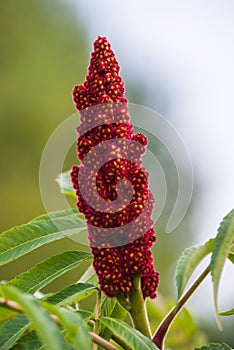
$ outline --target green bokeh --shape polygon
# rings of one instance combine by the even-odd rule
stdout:
[[[0,136],[1,158],[0,186],[1,200],[1,230],[25,222],[44,211],[40,197],[38,179],[40,158],[47,139],[56,127],[74,111],[71,95],[72,88],[76,83],[81,82],[85,74],[89,54],[85,44],[85,35],[78,18],[68,11],[69,8],[56,1],[37,1],[25,0],[17,1],[0,1],[1,64],[0,69],[1,92],[0,97]]]
[[[0,214],[0,231],[27,222],[45,211],[40,197],[39,180],[39,168],[41,156],[45,145],[49,137],[56,127],[65,119],[74,113],[74,109],[71,92],[74,85],[81,82],[86,73],[89,52],[86,47],[85,32],[80,23],[78,16],[73,14],[72,9],[59,1],[53,1],[9,0],[0,2],[0,31],[1,53],[0,78],[0,147],[1,151],[0,196],[1,209]],[[65,239],[42,248],[0,269],[0,279],[9,279],[42,259],[66,249],[79,249],[78,245],[71,240]],[[75,163],[76,157],[75,152],[68,155],[68,163]],[[77,274],[81,273],[80,268],[76,275],[67,276],[66,283],[76,280]],[[55,282],[57,289],[65,283],[64,279]]]

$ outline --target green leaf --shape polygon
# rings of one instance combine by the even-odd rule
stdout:
[[[118,303],[120,302],[116,302],[107,315],[102,315],[105,316],[109,316],[109,317],[121,320],[124,320],[127,314],[127,311]],[[108,340],[111,338],[112,332],[106,327],[104,327],[99,335],[103,338],[107,340]]]
[[[82,317],[77,313],[72,312],[62,308],[58,309],[58,308],[52,305],[45,302],[44,305],[49,311],[58,317],[61,323],[61,324],[64,328],[66,333],[66,337],[67,341],[73,345],[75,349],[90,350],[92,346],[92,342],[88,331],[84,323],[83,322]]]
[[[69,209],[67,210],[57,211],[46,215],[42,215],[26,224],[19,226],[13,228],[0,234],[0,266],[5,264],[45,244],[74,234],[86,229],[86,221],[79,215],[77,210],[73,209]]]
[[[9,280],[9,284],[20,288],[29,293],[33,293],[39,290],[48,284],[55,279],[59,277],[68,271],[72,269],[77,267],[81,262],[87,260],[93,256],[88,252],[76,251],[67,251],[60,254],[52,257],[34,266],[27,271],[19,275],[10,281]]]
[[[29,223],[30,223],[47,220],[48,221],[52,221],[60,219],[62,220],[71,218],[70,219],[74,218],[74,214],[76,218],[81,218],[79,219],[84,220],[84,215],[79,212],[76,208],[72,208],[68,209],[50,212],[45,214],[41,214],[41,215],[37,217],[32,219]]]
[[[85,310],[78,310],[74,312],[80,315],[79,316],[83,319],[87,320],[91,318],[92,316],[93,318],[93,313],[89,311]]]
[[[4,323],[0,326],[0,350],[7,350],[12,348],[12,347],[17,341],[29,326],[30,322],[29,321],[25,315],[20,315],[15,317],[14,317]]]
[[[185,249],[178,261],[176,269],[175,278],[177,290],[177,295],[178,299],[180,298],[183,292],[186,285],[192,274],[198,265],[208,254],[212,252],[213,247],[215,239],[211,239],[204,244],[205,245],[192,247]]]
[[[102,293],[102,298],[103,296],[101,307],[101,316],[107,316],[109,317],[112,313],[117,301],[116,302],[116,298],[109,298]]]
[[[230,248],[229,255],[228,254],[228,258],[234,265],[234,243]]]
[[[62,290],[50,296],[45,298],[48,303],[54,304],[60,307],[63,306],[70,305],[80,301],[86,298],[94,292],[97,288],[91,284],[87,283],[78,283],[69,286]]]
[[[127,312],[119,303],[118,301],[115,305],[115,306],[111,314],[112,319],[113,318],[116,318],[122,320],[126,317],[127,313]]]
[[[2,306],[0,304],[0,324],[15,316],[17,316],[19,313],[18,312],[11,309],[6,308],[8,307]],[[1,303],[1,299],[0,301]]]
[[[33,331],[31,332],[26,334],[21,337],[19,341],[13,348],[13,350],[41,350],[46,348],[41,344],[41,343],[35,331]]]
[[[232,350],[230,346],[224,343],[220,344],[216,343],[211,343],[207,346],[204,346],[200,348],[196,348],[195,350]]]
[[[109,298],[104,294],[102,292],[101,309],[101,316],[111,317],[114,309],[117,302],[116,298]],[[100,326],[99,324],[99,331],[101,336],[107,340],[109,340],[112,333],[110,332],[111,331],[101,324]]]
[[[234,308],[231,309],[227,311],[221,312],[218,314],[221,316],[227,316],[234,315]]]
[[[45,348],[40,341],[35,331],[31,331],[30,333],[27,333],[21,337],[19,341],[13,348],[13,350],[44,350]],[[72,345],[69,344],[64,342],[64,346],[65,346],[63,350],[74,350],[74,346],[73,348]],[[60,333],[64,340],[64,331],[63,329]]]
[[[228,258],[234,265],[234,257],[233,253],[231,254],[229,254]]]
[[[214,303],[216,315],[217,323],[220,329],[222,329],[221,323],[218,310],[218,292],[219,284],[222,272],[226,258],[229,256],[230,248],[233,244],[234,240],[234,208],[223,220],[220,225],[215,241],[210,265],[213,284]]]
[[[102,316],[111,317],[113,311],[116,304],[117,303],[116,298],[111,298],[107,297],[104,293],[101,293],[101,311],[100,315]],[[99,330],[102,335],[105,328],[103,325],[99,325]],[[110,334],[110,332],[108,329],[108,334]]]
[[[45,346],[46,349],[51,350],[64,350],[66,345],[61,335],[58,327],[47,312],[43,309],[39,303],[32,295],[28,294],[23,294],[20,290],[16,288],[11,286],[4,285],[0,287],[0,293],[4,297],[14,301],[18,303],[22,308],[34,326],[39,337],[41,341]]]
[[[70,174],[71,170],[69,170],[65,172],[59,174],[57,179],[56,180],[57,184],[58,183],[60,190],[61,193],[64,194],[65,194],[74,198],[77,198],[75,191],[73,188],[71,181]]]
[[[120,320],[106,317],[99,317],[100,322],[105,326],[114,334],[115,334],[122,340],[126,343],[134,350],[154,350],[158,349],[154,343],[148,338],[143,335],[138,331],[134,329],[124,322]]]

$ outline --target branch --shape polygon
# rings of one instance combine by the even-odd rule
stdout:
[[[22,308],[17,302],[3,298],[0,298],[0,304],[1,304],[5,307],[14,311],[23,312],[23,309]]]
[[[98,335],[92,332],[89,332],[89,334],[93,342],[103,347],[104,349],[109,350],[118,350],[115,346],[111,344],[107,341]],[[7,308],[9,308],[12,310],[17,311],[23,313],[23,309],[22,308],[17,302],[3,298],[0,298],[0,305],[2,305]],[[56,323],[60,325],[61,324],[59,319],[56,315],[52,314],[51,313],[51,317]]]
[[[90,336],[94,343],[95,343],[101,346],[105,349],[110,350],[118,350],[115,346],[111,344],[106,340],[102,338],[96,334],[92,332],[89,332]]]
[[[99,333],[99,323],[98,319],[101,313],[101,292],[99,288],[97,293],[96,310],[95,317],[94,330],[94,334],[98,335]],[[97,350],[98,348],[97,343],[94,343],[93,346],[93,350]]]
[[[163,350],[164,346],[164,340],[166,335],[173,320],[178,313],[193,293],[209,273],[210,271],[210,266],[208,266],[201,274],[184,295],[177,303],[172,309],[166,316],[161,323],[157,329],[153,337],[153,341],[159,349]]]

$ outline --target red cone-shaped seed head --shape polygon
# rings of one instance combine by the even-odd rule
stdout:
[[[99,36],[94,43],[94,50],[91,55],[90,63],[84,84],[75,86],[72,93],[75,105],[80,114],[80,123],[77,128],[78,136],[77,142],[78,158],[81,162],[81,166],[74,166],[71,173],[71,179],[78,198],[77,206],[79,211],[85,215],[93,258],[93,265],[97,274],[101,290],[110,298],[117,294],[130,295],[134,288],[134,275],[141,275],[142,289],[144,297],[155,298],[160,275],[154,270],[153,259],[150,249],[155,241],[155,233],[152,228],[153,222],[151,218],[154,202],[154,198],[148,187],[148,174],[142,166],[142,156],[145,152],[147,141],[146,136],[140,133],[134,134],[127,106],[128,102],[124,96],[124,84],[119,74],[120,68],[109,43],[106,38]],[[95,194],[98,199],[94,200]]]

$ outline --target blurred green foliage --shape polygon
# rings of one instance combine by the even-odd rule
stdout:
[[[81,82],[86,72],[89,52],[86,47],[85,34],[78,16],[71,7],[57,0],[20,0],[0,1],[0,39],[1,45],[0,68],[0,146],[1,152],[0,195],[0,231],[26,222],[45,211],[42,204],[39,187],[39,164],[44,147],[50,135],[58,125],[75,111],[72,100],[71,92],[74,85]],[[42,248],[0,269],[0,279],[9,279],[39,261],[40,259],[67,249],[77,248],[77,244],[68,238]],[[68,274],[66,283],[76,280],[79,272]],[[69,154],[71,165],[76,162],[75,152]],[[58,280],[57,286],[63,285],[64,281]]]
[[[82,81],[86,71],[88,56],[85,43],[85,34],[79,22],[78,16],[73,14],[71,8],[57,1],[10,0],[0,2],[0,31],[1,53],[0,76],[1,85],[0,102],[0,137],[1,159],[0,185],[1,201],[1,231],[12,226],[25,222],[44,211],[40,197],[38,181],[39,164],[43,149],[48,138],[58,124],[74,112],[71,94],[72,87],[77,83]]]

